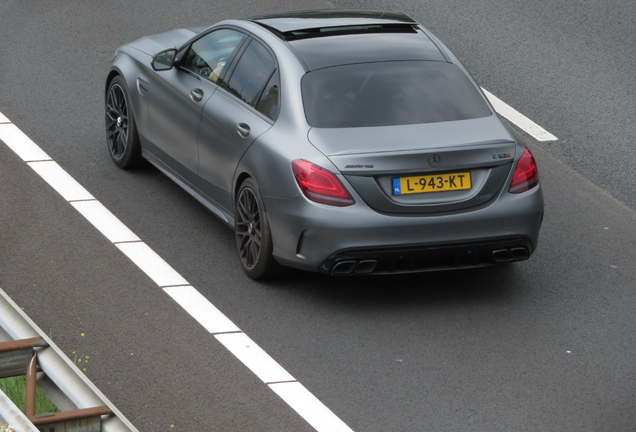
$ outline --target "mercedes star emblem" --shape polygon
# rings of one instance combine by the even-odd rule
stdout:
[[[439,165],[441,161],[441,156],[437,154],[432,154],[428,159],[429,166],[430,165],[434,167]]]

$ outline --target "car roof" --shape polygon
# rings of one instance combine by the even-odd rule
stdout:
[[[347,64],[384,61],[424,60],[431,61],[448,61],[439,48],[413,19],[402,13],[364,10],[335,10],[324,10],[304,11],[254,17],[247,20],[266,28],[280,38],[288,42],[305,62],[310,70]]]

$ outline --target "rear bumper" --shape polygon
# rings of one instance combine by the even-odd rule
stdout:
[[[456,242],[437,244],[398,246],[375,248],[360,248],[339,251],[328,258],[320,268],[320,272],[333,275],[388,274],[394,274],[481,267],[500,263],[525,260],[529,258],[533,251],[533,247],[529,239],[522,237],[505,237],[507,238],[489,239],[466,242]]]
[[[348,207],[333,207],[310,202],[302,196],[288,201],[264,196],[265,206],[268,212],[274,247],[273,253],[278,262],[289,267],[332,274],[397,273],[484,266],[502,262],[526,259],[536,250],[544,208],[541,186],[521,194],[502,193],[487,207],[451,214],[419,216],[410,215],[404,216],[380,214],[372,210],[356,195],[356,205]]]

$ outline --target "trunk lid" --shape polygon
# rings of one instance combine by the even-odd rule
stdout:
[[[505,185],[519,146],[513,137],[496,115],[483,118],[448,122],[397,126],[358,128],[325,129],[313,128],[308,135],[310,142],[330,159],[364,201],[376,211],[391,214],[427,214],[460,211],[485,205],[496,197]],[[410,177],[410,185],[417,180],[426,183],[423,188],[432,192],[412,193],[405,189],[398,195],[395,190],[396,179]],[[458,174],[470,176],[470,188],[465,189],[453,188],[459,179]],[[442,190],[434,188],[435,184],[443,185]]]

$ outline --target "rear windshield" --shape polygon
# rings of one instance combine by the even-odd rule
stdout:
[[[304,75],[302,82],[303,103],[308,124],[314,127],[329,128],[384,126],[429,123],[479,118],[491,115],[490,109],[472,82],[461,69],[450,63],[430,61],[397,61],[387,62],[353,64],[316,70]]]

